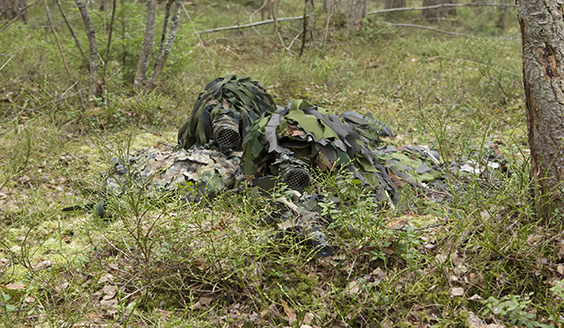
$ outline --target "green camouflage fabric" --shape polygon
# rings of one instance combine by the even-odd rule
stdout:
[[[118,195],[133,189],[143,189],[150,193],[166,191],[179,191],[192,198],[197,194],[208,197],[234,187],[240,163],[241,152],[236,152],[229,156],[217,150],[194,149],[188,150],[183,149],[174,150],[172,146],[162,143],[157,146],[142,150],[130,158],[126,159],[127,163],[125,166],[122,160],[114,159],[114,166],[106,176],[104,180],[104,189],[106,194]]]
[[[324,171],[329,170],[333,171],[342,166],[349,167],[361,174],[377,171],[371,151],[375,149],[380,141],[378,134],[371,131],[369,122],[354,117],[357,123],[353,124],[339,116],[331,113],[323,107],[311,104],[304,100],[294,100],[286,108],[269,115],[263,115],[251,128],[244,151],[244,173],[257,178],[276,177],[278,172],[277,165],[282,162],[288,163],[295,166]],[[378,185],[378,180],[370,178],[372,184]]]
[[[242,145],[248,134],[251,124],[265,113],[271,113],[277,109],[272,97],[268,94],[260,83],[248,77],[242,77],[231,74],[216,79],[209,83],[199,96],[187,121],[180,129],[178,135],[178,148],[188,149],[193,148],[209,148],[213,147],[238,150],[242,150]]]

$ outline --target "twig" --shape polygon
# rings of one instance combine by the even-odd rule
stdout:
[[[11,55],[13,56],[10,56],[8,60],[0,67],[0,71],[13,59],[15,55]]]
[[[498,4],[490,4],[468,3],[463,4],[441,4],[429,6],[419,7],[411,7],[393,8],[373,11],[366,14],[368,15],[391,12],[402,11],[419,10],[432,9],[446,7],[460,7],[469,6],[478,7],[483,6],[506,7],[516,7],[516,5]]]
[[[191,24],[194,31],[194,33],[202,46],[203,49],[207,56],[214,71],[216,70],[215,66],[201,38],[200,37],[200,32],[196,31],[195,27],[188,12],[185,7],[183,3],[182,5],[182,8],[189,20]]]
[[[323,47],[325,50],[326,44],[326,42],[328,34],[329,24],[333,14],[334,8],[334,0],[332,0],[331,3],[328,17],[327,18],[325,29],[325,32],[323,40]]]
[[[298,58],[301,58],[301,56],[305,47],[305,43],[307,34],[307,18],[306,20],[307,14],[307,6],[308,0],[305,0],[304,6],[303,25],[303,34],[302,43],[300,51],[298,55]]]
[[[460,33],[452,32],[445,31],[426,26],[411,24],[391,24],[392,26],[401,27],[412,27],[417,28],[426,29],[441,33],[452,35],[461,36],[469,38],[475,38],[472,36]]]
[[[97,95],[98,87],[98,60],[97,45],[96,41],[95,30],[85,4],[83,0],[75,0],[77,7],[80,12],[84,22],[90,48],[90,82],[89,95],[88,99],[89,101],[89,105],[92,106],[93,102],[93,98]]]
[[[74,31],[68,20],[60,2],[60,1],[57,0],[57,4],[61,14],[72,36],[75,41],[75,43],[80,52],[82,56],[88,71],[90,71],[90,64],[86,56],[78,38],[74,32]]]
[[[80,90],[74,93],[67,96],[65,96],[66,93],[75,86],[78,82],[79,81],[75,81],[75,83],[64,92],[62,96],[43,105],[35,108],[26,110],[22,112],[12,115],[9,117],[1,121],[0,122],[1,123],[8,121],[14,118],[25,114],[31,112],[33,112],[47,116],[45,115],[47,114],[37,111],[40,109],[64,99],[74,96],[80,93],[83,90]]]
[[[2,32],[17,20],[21,15],[24,12],[30,7],[34,5],[41,0],[36,0],[36,1],[22,8],[16,17],[11,21],[0,29],[0,33]]]
[[[53,33],[58,48],[61,55],[64,66],[70,79],[72,80],[72,74],[68,66],[64,52],[61,45],[58,37],[52,23],[51,16],[49,15],[49,11],[48,6],[46,0],[43,0],[47,15],[47,20],[52,33]]]
[[[252,19],[252,18],[256,13],[260,11],[266,6],[267,2],[268,1],[264,1],[261,7],[256,10],[249,16],[249,20],[250,24],[253,24]],[[260,34],[253,26],[253,29],[256,33],[260,35]],[[274,22],[274,19],[273,20]]]
[[[250,24],[238,25],[225,27],[221,27],[202,31],[194,32],[200,34],[207,33],[211,33],[221,31],[232,30],[246,28],[263,25],[270,24],[274,22],[275,20],[274,19],[270,19],[268,20],[262,21]],[[303,19],[303,16],[295,16],[297,17],[292,17],[278,18],[276,21],[278,22],[285,21],[291,21]]]
[[[116,0],[113,0],[113,4],[109,29],[108,39],[107,41],[105,58],[104,60],[102,72],[102,77],[104,81],[104,85],[105,84],[106,76],[106,72],[107,64],[109,60],[109,57],[112,40],[113,25],[114,25],[116,6]]]

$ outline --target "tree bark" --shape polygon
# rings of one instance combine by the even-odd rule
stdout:
[[[407,6],[407,0],[385,0],[385,9],[398,8],[403,8]]]
[[[563,142],[564,132],[564,51],[564,23],[562,19],[562,1],[540,0],[518,0],[518,17],[522,35],[523,59],[523,79],[526,98],[526,111],[529,135],[528,136],[531,153],[531,169],[532,193],[534,197],[537,214],[548,219],[556,208],[564,214],[563,189],[562,182],[564,174],[564,146]]]
[[[174,0],[174,5],[175,3],[173,14],[170,21],[170,31],[165,43],[164,46],[159,49],[159,53],[155,63],[154,70],[152,75],[145,88],[145,90],[150,92],[155,88],[157,81],[158,81],[163,70],[168,57],[172,49],[179,26],[180,9],[182,8],[182,0]]]
[[[345,16],[346,24],[349,30],[359,31],[362,19],[366,17],[367,11],[366,0],[342,0],[342,4],[345,8]]]
[[[146,26],[145,33],[140,56],[137,69],[136,75],[134,81],[134,87],[138,89],[143,86],[143,82],[147,69],[149,65],[150,59],[154,45],[155,29],[155,6],[156,8],[155,0],[147,0],[146,22]]]
[[[27,11],[21,9],[27,6],[27,0],[0,0],[0,20],[12,20],[16,18],[27,23]]]
[[[448,16],[456,16],[456,9],[453,7],[442,7],[440,8],[436,8],[426,9],[422,10],[422,14],[425,19],[429,21],[435,21],[441,18]],[[454,4],[457,2],[454,0],[423,0],[423,6],[433,6],[443,4]]]

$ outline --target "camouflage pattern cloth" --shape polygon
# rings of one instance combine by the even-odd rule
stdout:
[[[212,197],[219,192],[231,189],[235,184],[237,173],[239,168],[241,152],[235,152],[231,157],[217,150],[200,150],[196,149],[186,150],[174,150],[172,146],[162,143],[154,147],[146,148],[127,160],[126,166],[121,159],[114,158],[114,166],[106,176],[104,180],[104,189],[107,194],[119,195],[133,189],[142,189],[150,193],[165,191],[177,191],[193,198],[198,194],[201,196]],[[193,190],[187,188],[194,185]]]
[[[366,121],[357,120],[358,124],[351,124],[339,116],[330,113],[324,108],[311,104],[304,100],[295,100],[282,110],[265,116],[253,125],[249,134],[244,152],[244,170],[245,174],[259,178],[272,177],[276,178],[281,171],[289,171],[283,167],[291,165],[298,168],[318,169],[322,172],[328,170],[332,171],[341,166],[350,166],[353,171],[367,172],[374,171],[374,161],[371,152],[380,142],[378,134],[372,133],[369,128],[370,124]],[[305,188],[309,183],[309,178],[291,184],[285,176],[281,179],[293,189],[299,190]],[[312,172],[308,172],[302,175],[309,176]]]
[[[271,113],[277,109],[272,97],[268,94],[260,83],[248,77],[241,77],[231,74],[216,79],[208,84],[198,98],[191,113],[186,122],[180,129],[178,135],[178,148],[183,148],[187,150],[193,147],[200,148],[210,148],[214,146],[221,149],[227,149],[242,150],[242,143],[246,138],[252,123],[266,113]]]

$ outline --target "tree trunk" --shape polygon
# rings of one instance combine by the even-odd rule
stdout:
[[[563,191],[562,182],[564,174],[564,146],[563,142],[564,132],[564,42],[562,38],[564,34],[564,23],[562,19],[562,3],[557,1],[541,0],[518,0],[518,16],[522,35],[523,59],[523,78],[526,97],[526,110],[529,136],[529,144],[531,151],[531,169],[532,191],[534,196],[537,213],[542,217],[549,218],[553,210],[559,209],[560,213],[564,213]]]
[[[27,6],[27,0],[0,0],[0,20],[6,20],[10,21],[16,18],[27,23],[27,11],[25,10],[21,13],[21,9]]]
[[[149,65],[150,60],[154,44],[155,30],[155,13],[156,7],[155,0],[147,0],[146,21],[146,25],[142,48],[138,64],[137,69],[136,75],[134,81],[134,87],[139,90],[143,85],[144,78]],[[170,6],[170,0],[167,6]]]
[[[407,0],[385,0],[385,9],[398,8],[403,8],[407,6]]]
[[[441,18],[448,16],[455,16],[456,12],[455,7],[448,7],[444,7],[432,8],[422,10],[422,14],[425,19],[429,21],[435,21]],[[423,0],[423,7],[430,6],[435,6],[445,4],[454,4],[457,2],[454,0]]]
[[[344,7],[346,24],[348,29],[350,30],[359,31],[362,19],[366,17],[367,11],[366,0],[342,0],[342,6]]]

